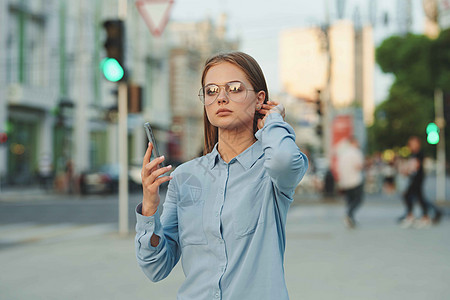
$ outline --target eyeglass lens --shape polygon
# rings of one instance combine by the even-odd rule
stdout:
[[[244,84],[240,82],[230,82],[224,85],[225,91],[230,100],[237,102],[243,102],[246,98],[247,94],[247,90]],[[204,87],[204,101],[205,105],[209,105],[215,101],[220,93],[220,85],[211,84]]]

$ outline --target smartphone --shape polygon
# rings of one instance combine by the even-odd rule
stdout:
[[[152,155],[154,159],[160,157],[160,153],[159,153],[155,137],[154,136],[151,128],[150,123],[146,122],[144,125],[144,128],[149,141],[152,143],[153,147],[152,151]],[[161,167],[165,167],[164,162],[161,162]]]

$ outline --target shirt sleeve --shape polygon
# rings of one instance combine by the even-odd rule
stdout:
[[[137,260],[139,265],[145,274],[151,281],[156,282],[161,280],[168,276],[171,271],[180,259],[181,253],[178,236],[177,201],[176,184],[171,179],[168,189],[165,200],[163,213],[160,219],[159,208],[153,216],[147,217],[142,215],[142,203],[137,206],[136,211],[136,219],[137,217],[135,244],[136,254]],[[154,233],[160,237],[159,244],[155,247],[151,246],[150,239]]]
[[[285,195],[289,198],[292,198],[296,187],[305,174],[308,167],[308,161],[306,156],[300,151],[295,142],[295,133],[292,127],[282,119],[281,114],[274,112],[267,116],[264,127],[256,132],[255,137],[261,141],[265,158],[264,166],[276,187]]]

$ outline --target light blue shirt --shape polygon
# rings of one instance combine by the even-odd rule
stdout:
[[[238,299],[277,300],[289,299],[284,276],[284,256],[286,240],[285,228],[288,209],[293,200],[294,190],[307,170],[308,164],[306,156],[300,151],[295,142],[295,134],[291,126],[285,122],[279,113],[272,113],[266,119],[264,127],[254,134],[258,141],[227,163],[223,161],[217,150],[217,144],[211,153],[182,164],[172,173],[173,177],[169,184],[162,215],[157,211],[154,216],[146,217],[142,215],[142,203],[137,206],[136,213],[137,219],[135,244],[138,263],[148,278],[154,282],[165,279],[180,259],[186,279],[179,290],[177,299],[215,299],[234,300]],[[161,238],[157,247],[150,246],[150,238],[154,233]]]

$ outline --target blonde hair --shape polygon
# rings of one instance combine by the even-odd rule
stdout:
[[[269,99],[267,86],[263,72],[259,65],[253,57],[245,53],[235,51],[237,52],[231,52],[218,54],[208,59],[205,64],[201,79],[201,85],[204,86],[204,82],[206,75],[210,68],[224,62],[230,63],[236,66],[243,71],[247,79],[251,83],[253,90],[257,93],[264,90],[265,96],[264,103],[266,103]],[[204,147],[203,154],[206,154],[212,151],[215,145],[218,141],[218,128],[210,123],[207,116],[205,107],[204,110]],[[257,124],[258,119],[264,117],[257,112],[255,112],[253,123],[253,134],[255,134],[258,129]]]

